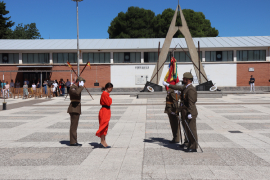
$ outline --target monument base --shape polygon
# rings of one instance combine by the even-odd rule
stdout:
[[[212,81],[207,81],[207,82],[197,85],[196,88],[197,91],[210,91],[210,88],[214,85]]]
[[[154,92],[159,92],[163,91],[163,87],[154,83],[152,83],[148,81],[147,82],[145,85],[143,90],[139,92],[148,92],[150,91],[146,88],[149,86],[153,88],[154,90]]]

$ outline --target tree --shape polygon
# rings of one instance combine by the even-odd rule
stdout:
[[[23,24],[22,23],[17,25],[12,34],[11,39],[42,39],[38,29],[37,30],[36,23],[27,24],[23,26]]]
[[[109,38],[151,38],[155,37],[155,33],[153,31],[153,18],[155,17],[155,13],[150,10],[146,10],[142,8],[136,7],[129,7],[127,12],[126,13],[122,12],[119,13],[117,17],[115,17],[111,23],[110,27],[108,28]]]
[[[165,38],[166,36],[175,11],[172,9],[165,9],[162,13],[155,16],[152,11],[136,7],[130,7],[126,13],[120,12],[116,18],[114,18],[108,30],[109,38]],[[187,22],[192,37],[214,37],[218,36],[219,32],[215,28],[211,27],[210,20],[205,19],[205,15],[201,12],[196,12],[190,9],[183,9],[183,13]],[[177,19],[176,25],[181,25],[181,19],[179,15]],[[174,37],[184,37],[179,30]]]
[[[9,37],[11,35],[12,31],[10,28],[14,25],[14,22],[8,20],[12,17],[3,17],[9,13],[10,12],[6,10],[6,2],[5,4],[2,0],[0,3],[0,39],[4,39]]]

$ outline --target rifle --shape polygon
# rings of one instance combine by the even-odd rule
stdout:
[[[75,71],[71,65],[70,66],[68,61],[68,65],[72,70],[77,77],[78,77],[77,73]],[[94,100],[92,96],[86,87],[84,86],[85,91],[86,90],[93,100]],[[85,68],[88,64],[88,61],[87,63],[83,69],[81,73],[83,72]],[[67,97],[67,96],[66,95],[66,97]],[[66,98],[65,97],[65,99],[66,99]]]

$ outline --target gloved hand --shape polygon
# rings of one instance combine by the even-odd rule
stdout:
[[[192,119],[192,115],[190,114],[188,114],[188,119]]]
[[[84,81],[80,81],[79,84],[79,86],[84,86]]]
[[[169,84],[167,82],[163,81],[163,85],[169,87]]]

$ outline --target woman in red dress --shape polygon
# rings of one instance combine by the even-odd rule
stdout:
[[[102,107],[99,112],[99,128],[97,132],[96,131],[96,136],[100,137],[101,139],[101,141],[100,146],[103,148],[110,148],[110,146],[108,146],[105,140],[105,136],[107,135],[108,127],[111,116],[111,112],[110,107],[112,103],[112,99],[108,96],[110,95],[109,93],[111,92],[113,88],[113,84],[109,83],[107,83],[102,89],[103,92],[101,96],[100,103],[102,106]]]

